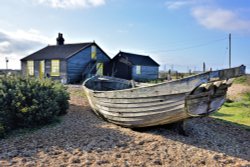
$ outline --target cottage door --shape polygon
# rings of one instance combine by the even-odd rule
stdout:
[[[40,62],[39,74],[39,78],[42,79],[44,78],[45,67],[44,63],[45,65],[44,60],[43,60],[41,61]]]

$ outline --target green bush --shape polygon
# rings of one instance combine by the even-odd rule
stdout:
[[[0,138],[4,137],[5,134],[5,130],[2,124],[0,122]]]
[[[41,125],[46,124],[52,121],[59,115],[66,114],[69,104],[68,105],[69,95],[65,88],[62,84],[54,82],[48,79],[44,80],[40,80],[32,78],[25,78],[8,77],[4,78],[1,78],[0,83],[0,132],[1,134],[1,125],[3,128],[3,130],[7,131],[14,128],[25,127],[32,127]]]

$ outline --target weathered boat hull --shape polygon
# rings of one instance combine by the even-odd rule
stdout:
[[[240,67],[223,70],[208,72],[175,81],[167,82],[150,86],[144,87],[131,88],[132,86],[129,81],[110,77],[100,77],[96,76],[85,81],[84,86],[83,86],[89,102],[94,112],[102,118],[110,122],[126,127],[143,127],[167,124],[197,116],[206,115],[218,110],[221,107],[225,100],[227,89],[232,83],[232,78],[240,76],[245,73],[245,66],[240,66]]]

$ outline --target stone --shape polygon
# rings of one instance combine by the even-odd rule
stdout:
[[[114,156],[117,158],[121,158],[121,153],[120,155],[119,153]]]
[[[81,161],[78,157],[74,157],[69,161],[72,163],[81,163]]]
[[[158,165],[162,165],[162,161],[160,159],[156,159],[154,162],[154,164]]]
[[[100,165],[109,163],[109,161],[107,160],[100,160],[96,162],[98,163],[96,164]]]

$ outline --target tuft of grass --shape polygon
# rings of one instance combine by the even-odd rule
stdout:
[[[164,79],[160,78],[159,79],[151,80],[147,81],[147,83],[150,83],[155,84],[164,82]]]
[[[250,108],[246,108],[242,107],[241,108],[235,107],[227,107],[223,106],[220,110],[212,115],[212,117],[228,121],[234,123],[241,124],[249,127],[250,130]]]
[[[212,115],[212,117],[227,121],[240,125],[241,125],[247,129],[250,130],[250,92],[246,92],[248,93],[245,93],[240,101],[232,102],[226,102],[220,110]]]
[[[77,96],[75,97],[85,98],[86,96],[83,90],[80,89],[82,91],[78,91],[80,90],[78,89],[72,88],[68,88],[68,92],[69,92],[71,96]]]
[[[234,83],[238,84],[249,85],[250,85],[250,75],[246,75],[239,77],[234,80]]]

